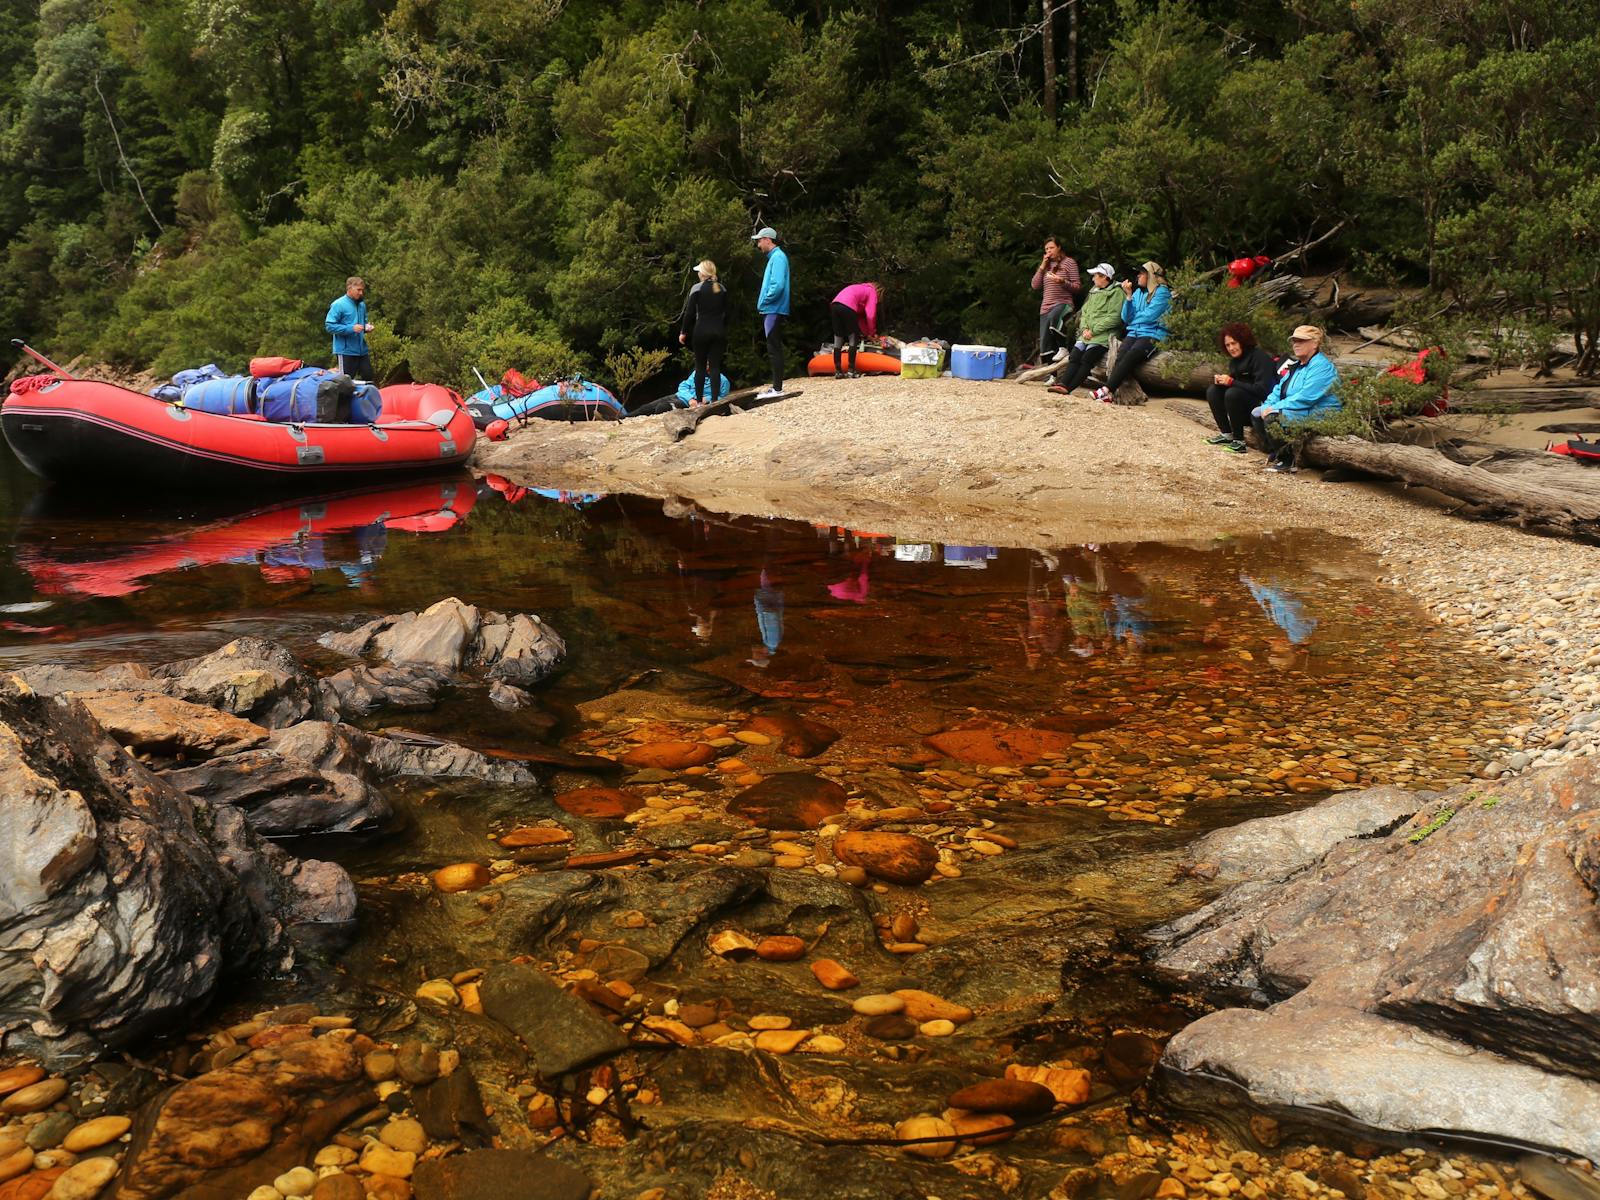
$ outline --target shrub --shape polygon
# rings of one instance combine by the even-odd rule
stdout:
[[[1217,333],[1225,324],[1240,322],[1250,326],[1260,346],[1279,356],[1288,353],[1288,335],[1294,323],[1262,294],[1258,286],[1248,283],[1238,288],[1229,288],[1216,276],[1204,280],[1187,265],[1169,280],[1175,296],[1168,318],[1169,338],[1164,348],[1174,352],[1190,352],[1214,358],[1218,355]]]

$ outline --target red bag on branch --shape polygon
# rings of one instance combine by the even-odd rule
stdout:
[[[304,365],[302,361],[279,356],[253,358],[249,365],[249,374],[256,378],[271,378],[278,377],[299,369]]]
[[[1227,267],[1229,278],[1227,287],[1236,288],[1273,261],[1270,257],[1262,255],[1247,257],[1241,257],[1231,261]]]
[[[1385,370],[1385,374],[1419,385],[1427,382],[1428,358],[1436,355],[1441,363],[1445,359],[1443,348],[1435,346],[1422,349],[1411,362],[1392,365]],[[1447,386],[1442,389],[1439,397],[1429,402],[1423,409],[1421,415],[1431,417],[1439,416],[1449,411],[1449,395]]]

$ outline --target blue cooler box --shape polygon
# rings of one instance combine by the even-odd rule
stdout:
[[[1007,352],[1003,347],[976,345],[955,345],[951,347],[950,368],[953,377],[972,380],[994,380],[1005,376]]]

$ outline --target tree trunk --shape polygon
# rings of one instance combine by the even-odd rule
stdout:
[[[1079,79],[1079,17],[1078,0],[1067,0],[1068,27],[1066,64],[1067,70],[1067,82],[1066,89],[1069,100],[1076,101],[1082,98]]]
[[[1046,118],[1053,127],[1057,121],[1057,71],[1055,49],[1054,26],[1055,0],[1040,0],[1042,20],[1041,30],[1042,34],[1043,76],[1044,85],[1043,105]]]

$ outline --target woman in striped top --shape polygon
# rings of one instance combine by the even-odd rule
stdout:
[[[1076,299],[1082,289],[1079,267],[1075,260],[1064,253],[1057,238],[1051,235],[1044,243],[1044,255],[1032,279],[1032,289],[1042,292],[1039,333],[1039,363],[1050,362],[1057,347],[1057,333],[1064,320],[1073,312]]]

